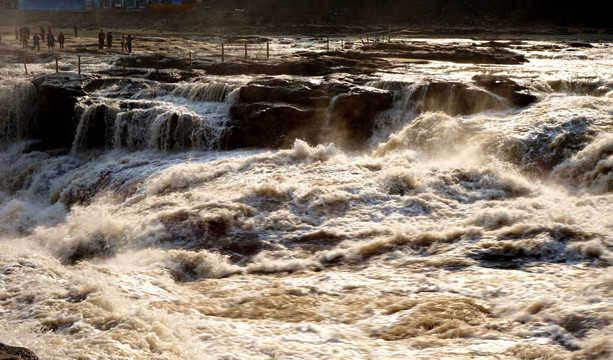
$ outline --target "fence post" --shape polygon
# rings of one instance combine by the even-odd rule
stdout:
[[[25,72],[26,75],[28,75],[27,65],[26,63],[26,59],[24,56],[23,60]]]
[[[224,47],[224,43],[222,43],[221,46],[221,60],[223,64],[224,61],[225,54]]]
[[[266,43],[266,56],[268,60],[269,57],[269,40],[267,40]]]
[[[329,37],[327,37],[326,47],[326,51],[329,52],[330,48],[330,46],[329,48],[330,42]]]
[[[366,34],[366,41],[368,45],[369,43],[369,36],[370,35]]]
[[[345,40],[341,39],[341,51],[344,51],[344,41]]]
[[[246,60],[248,57],[247,46],[247,42],[244,42],[244,54]]]
[[[189,68],[191,72],[193,70],[192,65],[192,53],[190,49],[189,54]]]
[[[159,72],[159,55],[156,51],[155,56],[155,64],[156,72]]]
[[[55,55],[55,65],[56,73],[60,72],[59,71],[58,59],[58,55],[56,53]]]
[[[77,55],[77,62],[79,69],[79,75],[81,75],[81,55]]]

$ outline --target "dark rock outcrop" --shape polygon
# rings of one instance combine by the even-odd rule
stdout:
[[[291,57],[273,58],[265,60],[239,59],[223,62],[214,61],[209,59],[193,61],[191,65],[191,70],[203,70],[212,75],[231,75],[254,74],[277,75],[322,76],[334,73],[343,72],[354,74],[366,74],[388,68],[392,65],[385,60],[374,58],[366,60],[362,58],[354,58],[343,52],[333,52],[319,53],[305,52],[293,54]],[[146,54],[126,57],[114,62],[114,67],[108,70],[107,74],[121,77],[124,73],[129,76],[143,76],[149,79],[170,82],[182,81],[197,76],[196,72],[190,70],[189,61],[182,58],[163,55],[157,55],[157,62],[155,55]]]
[[[38,360],[39,358],[30,350],[26,348],[20,347],[16,347],[7,345],[0,343],[0,359],[5,360]]]
[[[345,148],[354,149],[363,145],[370,137],[374,124],[374,120],[377,113],[390,107],[392,103],[392,95],[387,91],[371,88],[360,88],[352,88],[349,92],[340,94],[334,98],[330,106],[330,113],[331,139],[337,144]]]
[[[252,61],[239,61],[219,63],[211,63],[201,68],[209,74],[220,75],[258,74],[275,75],[323,76],[335,73],[344,72],[354,74],[367,74],[392,67],[388,61],[375,58],[368,59],[364,58],[353,58],[346,53],[338,52],[329,52],[324,54],[314,53],[310,53],[296,54],[298,57],[279,60],[271,60],[264,62],[260,61],[256,62]]]
[[[407,43],[381,43],[362,47],[361,51],[369,56],[393,58],[405,58],[414,59],[446,61],[460,63],[493,64],[522,64],[528,61],[522,54],[516,53],[500,46],[482,47],[449,44],[441,45],[437,44]]]
[[[574,48],[591,48],[595,47],[590,43],[584,42],[571,42],[566,44],[569,45],[567,46]]]
[[[274,79],[251,83],[241,88],[238,102],[231,107],[232,123],[226,133],[224,147],[228,149],[247,147],[277,148],[289,145],[297,138],[313,143],[332,141],[347,149],[357,149],[364,145],[372,130],[374,117],[377,113],[390,107],[392,103],[392,96],[390,92],[373,88],[356,86],[346,83],[333,81],[316,84],[304,81],[294,81]]]
[[[519,85],[514,81],[503,76],[489,75],[474,75],[472,78],[476,85],[483,87],[499,96],[506,98],[516,107],[524,107],[533,103],[537,100],[537,97],[531,94],[527,93],[528,89]]]
[[[71,145],[75,135],[76,125],[76,121],[73,116],[74,108],[78,98],[87,94],[83,87],[93,78],[74,74],[58,73],[60,74],[43,75],[36,77],[33,81],[38,93],[39,105],[39,110],[37,121],[39,136],[42,141],[42,146],[46,148],[67,148]]]
[[[505,77],[489,75],[475,75],[473,80],[477,86],[471,86],[465,83],[459,82],[435,81],[422,84],[412,93],[411,100],[417,106],[416,111],[440,111],[452,116],[473,114],[489,110],[502,110],[511,106],[520,107],[526,106],[536,101],[537,97],[528,93],[526,88]]]
[[[463,83],[455,82],[433,82],[423,85],[425,89],[414,92],[414,100],[423,100],[423,111],[442,111],[452,116],[461,115],[468,115],[488,110],[502,109],[506,106],[494,96],[487,92],[478,88],[472,88]]]
[[[350,91],[352,85],[344,82],[327,82],[319,86],[307,81],[278,79],[270,78],[246,85],[241,88],[239,101],[247,103],[266,102],[282,102],[300,106],[313,107],[327,107],[332,97],[341,93]]]
[[[230,111],[235,123],[227,137],[226,148],[251,147],[276,148],[290,145],[297,137],[312,143],[318,142],[318,137],[321,133],[322,115],[311,109],[305,109],[285,104],[279,105],[247,104],[234,106]]]

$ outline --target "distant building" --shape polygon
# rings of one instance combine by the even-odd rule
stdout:
[[[100,0],[100,5],[98,6],[102,9],[146,9],[145,4],[180,4],[186,1],[178,0]]]
[[[85,10],[85,0],[18,0],[18,8],[21,10]]]
[[[146,9],[146,4],[171,4],[196,3],[197,0],[0,0],[0,9],[40,10],[82,10],[113,9],[119,10],[136,9]]]
[[[18,0],[0,0],[0,9],[17,9],[18,7]]]

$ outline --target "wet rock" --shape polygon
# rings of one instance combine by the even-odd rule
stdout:
[[[70,147],[74,137],[77,123],[73,117],[73,113],[74,107],[79,97],[86,95],[85,87],[94,77],[73,74],[59,73],[39,76],[34,79],[33,83],[37,90],[39,103],[38,104],[39,110],[37,120],[38,130],[38,134],[42,142],[42,146],[48,148],[57,148]]]
[[[146,79],[156,81],[168,83],[174,83],[191,79],[197,76],[195,73],[187,71],[157,71],[153,70],[148,72],[145,76]]]
[[[423,111],[442,111],[452,116],[461,115],[467,115],[493,109],[503,109],[505,105],[488,92],[475,88],[471,88],[467,85],[463,83],[453,82],[433,82],[423,86],[426,88],[419,91],[415,91],[413,100],[420,101],[419,97],[422,96],[423,106]]]
[[[38,360],[39,358],[30,350],[26,348],[20,347],[15,347],[7,345],[0,343],[0,359],[7,360]]]
[[[566,44],[570,47],[577,48],[591,48],[595,47],[590,43],[584,42],[571,42]]]
[[[356,59],[342,52],[313,53],[307,52],[295,54],[291,57],[270,59],[266,60],[234,59],[224,62],[220,62],[209,60],[192,60],[191,68],[195,70],[203,70],[212,75],[235,75],[250,74],[320,76],[341,72],[346,72],[354,74],[363,73],[369,73],[390,67],[389,62],[379,59]],[[123,72],[124,65],[127,76],[138,72],[141,76],[143,68],[149,71],[158,69],[162,74],[162,70],[176,69],[177,71],[171,73],[180,74],[183,79],[196,76],[193,72],[189,71],[190,65],[187,59],[161,55],[149,55],[131,56],[113,62],[115,67],[108,72],[118,76]]]
[[[474,46],[479,47],[504,47],[504,48],[516,46],[522,46],[526,44],[525,42],[520,40],[500,41],[494,41],[493,40],[483,43],[475,43]]]
[[[349,57],[344,53],[335,53],[335,55],[325,55],[309,53],[305,53],[296,58],[277,60],[271,60],[267,62],[253,62],[247,61],[219,63],[213,63],[202,68],[209,74],[220,75],[258,74],[277,75],[323,76],[334,73],[345,72],[353,74],[366,74],[388,68],[391,66],[389,62],[379,59],[358,59]]]
[[[131,56],[123,57],[113,62],[114,66],[107,70],[100,72],[102,74],[126,78],[145,78],[151,80],[171,83],[188,80],[199,75],[190,69],[189,61],[186,59],[160,55],[151,54],[144,54],[137,56]],[[192,66],[193,70],[198,66]]]
[[[136,56],[134,55],[123,57],[115,61],[114,65],[118,67],[126,66],[132,68],[141,68],[156,69],[156,62],[159,69],[176,69],[189,70],[189,61],[188,59],[172,57],[160,54],[144,54]]]
[[[266,79],[257,83],[251,83],[241,88],[240,93],[240,101],[248,103],[265,102],[280,102],[309,107],[327,107],[332,96],[350,90],[350,85],[344,83],[334,82],[329,82],[323,85],[316,85],[308,81],[275,79]]]
[[[460,63],[491,64],[522,64],[528,61],[522,54],[516,53],[500,46],[485,47],[477,47],[469,45],[451,44],[445,44],[441,45],[433,44],[379,43],[378,44],[365,46],[360,50],[371,57],[396,58],[402,58],[445,61]]]
[[[86,84],[83,89],[89,94],[102,89],[110,89],[108,90],[117,89],[114,91],[105,91],[105,96],[113,98],[130,98],[151,84],[141,79],[136,79],[132,77],[112,77],[110,78],[106,77],[104,78],[97,78],[93,79]]]
[[[354,88],[347,93],[343,93],[334,98],[331,105],[331,137],[334,142],[344,148],[351,149],[356,149],[362,146],[368,139],[371,135],[374,124],[375,117],[378,112],[390,107],[393,101],[391,94],[387,91],[371,88]]]
[[[318,142],[318,137],[320,133],[322,116],[314,110],[309,110],[287,105],[246,104],[234,106],[231,110],[231,114],[237,126],[233,127],[233,134],[228,134],[227,139],[234,138],[233,143],[226,140],[226,146],[230,148],[251,147],[278,148],[290,145],[298,138],[313,143]]]
[[[497,95],[505,98],[511,101],[512,104],[517,107],[524,107],[531,104],[537,100],[536,96],[527,93],[528,89],[519,85],[514,81],[503,76],[489,75],[475,75],[472,79],[476,85],[486,88]]]
[[[224,137],[225,148],[230,149],[248,147],[278,148],[290,145],[298,138],[313,143],[332,141],[345,148],[356,149],[364,145],[371,133],[375,114],[390,107],[392,103],[392,94],[388,91],[354,85],[347,82],[329,81],[319,84],[298,80],[265,79],[260,81],[251,83],[241,88],[238,100],[230,110],[232,121]]]

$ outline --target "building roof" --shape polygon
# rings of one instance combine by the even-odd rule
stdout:
[[[18,5],[20,10],[80,10],[84,9],[85,5],[85,0],[20,0]]]

